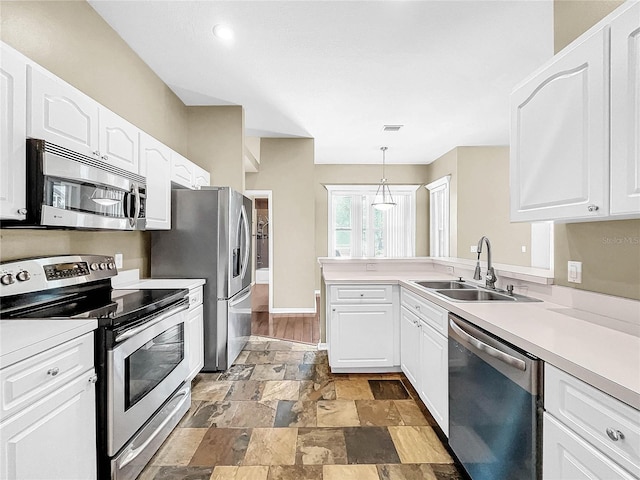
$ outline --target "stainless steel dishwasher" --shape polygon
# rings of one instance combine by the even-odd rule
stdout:
[[[537,358],[503,341],[453,314],[449,314],[449,403],[450,415],[449,444],[470,477],[474,480],[537,480],[541,478],[541,424],[542,406],[541,383],[542,365]]]

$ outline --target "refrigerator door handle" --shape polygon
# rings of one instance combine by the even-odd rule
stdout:
[[[248,267],[250,259],[249,260],[250,244],[251,239],[250,236],[250,230],[248,222],[246,210],[243,204],[242,206],[240,215],[244,229],[244,249],[241,260],[242,264],[241,269],[241,278],[245,277]]]

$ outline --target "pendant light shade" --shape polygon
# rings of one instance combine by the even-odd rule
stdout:
[[[383,146],[380,149],[383,155],[382,167],[382,177],[374,201],[371,205],[376,209],[383,211],[389,210],[393,208],[396,204],[393,200],[387,180],[385,177],[385,153],[388,148]]]

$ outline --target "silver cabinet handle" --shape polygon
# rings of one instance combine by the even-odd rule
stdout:
[[[53,377],[57,376],[59,372],[59,368],[57,367],[53,367],[55,368],[52,368],[47,371],[47,375],[49,375]]]
[[[109,156],[105,155],[101,157],[103,161],[104,160],[107,161],[108,159],[108,157]]]
[[[94,155],[98,157],[100,157],[100,152],[97,150],[92,152],[93,154]]]
[[[89,383],[94,384],[97,382],[98,378],[98,376],[94,374],[89,379]]]
[[[420,311],[420,307],[421,306],[417,305],[415,307],[416,310]]]
[[[599,210],[599,206],[598,206],[594,204],[589,204],[587,208],[589,212],[595,212]]]
[[[21,215],[26,215],[27,213],[27,209],[25,208],[22,208],[18,209],[17,213]]]
[[[625,438],[623,433],[621,431],[611,428],[607,428],[606,431],[608,437],[613,441],[617,441],[621,440]]]

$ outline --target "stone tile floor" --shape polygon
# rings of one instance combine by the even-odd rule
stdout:
[[[143,480],[461,480],[462,476],[434,430],[435,422],[402,374],[331,374],[326,353],[310,345],[252,336],[245,349],[230,369],[220,374],[200,374],[194,379],[191,408],[139,477]]]

